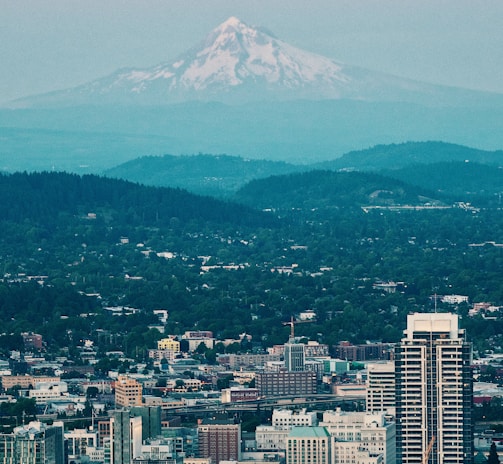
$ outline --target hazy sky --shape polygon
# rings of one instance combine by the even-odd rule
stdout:
[[[296,46],[351,64],[425,81],[469,88],[503,92],[503,0],[198,0],[0,0],[0,102],[23,96],[74,86],[108,74],[122,67],[148,67],[174,58],[199,42],[214,28],[230,16],[236,16],[248,24],[263,26],[280,38]]]

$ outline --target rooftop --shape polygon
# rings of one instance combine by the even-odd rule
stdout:
[[[289,438],[320,438],[329,437],[330,435],[325,427],[312,426],[314,427],[293,427],[290,432]]]

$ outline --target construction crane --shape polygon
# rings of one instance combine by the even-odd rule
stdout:
[[[422,463],[423,464],[427,464],[432,450],[435,439],[435,436],[433,435],[423,456]]]
[[[293,318],[295,317],[291,316],[291,320],[288,322],[284,322],[281,324],[286,325],[290,325],[291,329],[290,335],[290,339],[294,340],[294,325],[298,322]]]
[[[311,323],[315,321],[311,319],[305,320],[298,320],[292,316],[291,317],[290,321],[286,322],[282,322],[282,325],[288,325],[291,327],[290,334],[290,339],[294,339],[294,333],[295,335],[294,327],[295,325],[300,324],[307,323]]]

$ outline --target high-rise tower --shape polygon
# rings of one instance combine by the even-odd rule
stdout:
[[[285,366],[288,372],[301,372],[305,370],[305,359],[304,344],[296,343],[292,340],[284,345],[284,354]]]
[[[432,464],[471,463],[473,457],[472,424],[472,378],[470,369],[471,345],[465,341],[464,330],[458,328],[458,315],[447,313],[416,313],[408,316],[404,337],[397,346],[395,359],[396,375],[397,463],[402,464],[421,463],[430,444],[432,444],[428,462]]]

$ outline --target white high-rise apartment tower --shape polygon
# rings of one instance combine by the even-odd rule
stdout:
[[[395,364],[396,370],[397,463],[402,464],[421,464],[430,444],[432,444],[427,462],[431,464],[454,464],[471,463],[473,458],[472,405],[472,378],[470,369],[471,353],[471,345],[466,342],[464,330],[460,329],[457,315],[448,313],[416,313],[408,315],[407,328],[401,341],[396,348]]]

